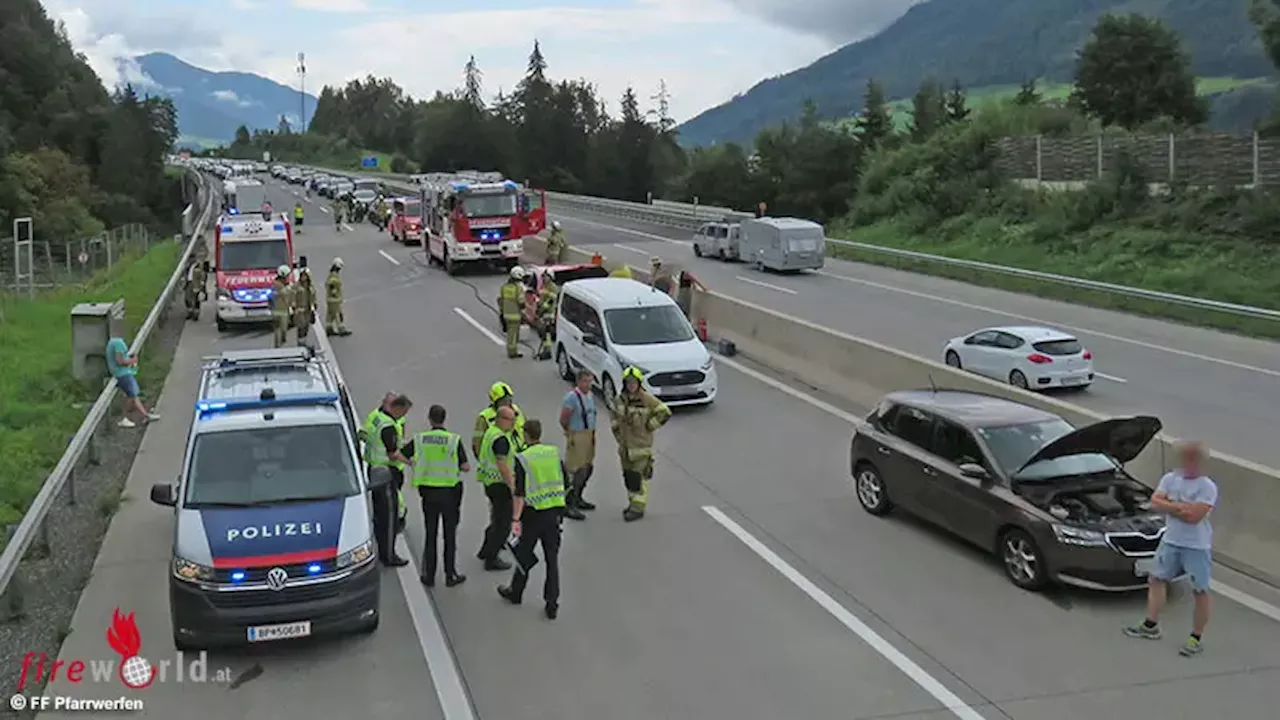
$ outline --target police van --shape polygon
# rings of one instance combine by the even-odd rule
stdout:
[[[334,369],[309,347],[231,351],[206,359],[180,474],[175,483],[156,484],[150,491],[153,502],[175,508],[176,524],[169,587],[174,644],[180,650],[264,642],[351,631],[372,632],[379,624],[380,584],[368,491],[391,482],[388,473],[366,479],[356,438],[357,425],[349,395]]]

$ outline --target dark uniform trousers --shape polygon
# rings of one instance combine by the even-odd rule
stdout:
[[[484,487],[490,508],[490,519],[478,557],[485,561],[495,560],[506,543],[511,531],[513,500],[510,488],[503,482],[498,482]]]
[[[379,558],[385,562],[395,557],[395,542],[397,531],[398,508],[397,493],[404,481],[404,475],[400,469],[391,467],[393,481],[391,485],[374,491],[372,499],[374,531],[378,547]]]
[[[443,563],[446,574],[456,576],[456,536],[459,523],[463,496],[463,487],[461,483],[451,487],[418,486],[426,528],[426,536],[421,571],[423,577],[435,578],[439,554],[437,548],[438,535],[443,525]]]
[[[539,511],[527,508],[522,516],[522,533],[513,554],[518,565],[511,584],[512,594],[518,598],[522,597],[529,578],[529,573],[538,563],[534,548],[540,543],[546,568],[543,598],[546,604],[558,604],[560,593],[559,553],[561,540],[562,509],[557,508]]]

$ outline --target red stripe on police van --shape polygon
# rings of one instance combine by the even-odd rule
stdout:
[[[325,560],[330,560],[336,557],[337,553],[335,548],[293,552],[270,555],[252,556],[236,558],[214,558],[214,567],[219,569],[232,568],[242,568],[296,564]]]

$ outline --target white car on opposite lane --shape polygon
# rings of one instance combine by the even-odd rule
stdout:
[[[1033,391],[1057,388],[1087,389],[1095,379],[1092,353],[1074,336],[1053,328],[1034,326],[1007,326],[985,328],[949,340],[944,349],[944,362],[950,366]]]

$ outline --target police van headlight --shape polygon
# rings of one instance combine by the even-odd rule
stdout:
[[[335,561],[335,569],[341,569],[360,565],[370,560],[374,555],[374,541],[371,539],[349,551],[338,556]]]
[[[213,568],[175,556],[173,560],[173,575],[178,579],[190,582],[213,581],[216,575]]]

